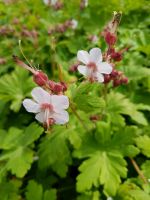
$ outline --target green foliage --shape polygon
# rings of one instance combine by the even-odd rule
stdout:
[[[131,119],[137,123],[144,125],[148,125],[148,123],[143,113],[139,111],[138,110],[138,105],[137,105],[133,103],[127,98],[122,94],[120,93],[116,93],[112,92],[108,95],[107,100],[107,106],[108,116],[110,116],[112,121],[112,122],[117,123],[119,122],[122,126],[125,122],[124,123],[124,119],[121,114],[127,115],[131,117]]]
[[[24,130],[24,131],[17,128],[10,128],[7,133],[6,131],[2,130],[0,132],[0,139],[1,137],[0,144],[0,149],[2,149],[3,150],[0,157],[1,168],[0,171],[0,176],[1,180],[2,178],[5,174],[7,170],[11,170],[12,174],[16,174],[15,175],[20,178],[24,176],[31,167],[31,165],[34,160],[34,152],[30,146],[33,142],[39,138],[42,133],[43,129],[37,125],[38,124],[33,123]]]
[[[79,149],[74,152],[75,157],[82,158],[89,158],[80,165],[79,170],[82,173],[78,175],[77,180],[77,191],[82,192],[87,190],[91,190],[92,186],[98,187],[100,185],[104,185],[104,190],[106,194],[113,195],[115,194],[121,180],[120,177],[125,178],[127,174],[126,163],[123,156],[134,156],[138,153],[138,149],[132,145],[134,143],[134,139],[136,135],[136,129],[133,127],[125,127],[123,132],[121,128],[111,136],[111,130],[110,125],[103,122],[99,123],[99,124],[98,130],[95,134],[84,136],[82,145]]]
[[[77,104],[78,108],[78,109],[82,110],[86,112],[95,112],[93,111],[101,112],[101,111],[105,104],[104,100],[94,93],[96,93],[96,91],[97,87],[98,89],[98,84],[82,83],[75,91],[73,94],[73,99],[76,104]]]
[[[33,180],[31,180],[28,184],[26,194],[26,200],[34,200],[32,199],[39,200],[56,200],[56,191],[55,189],[51,189],[44,191],[43,190],[42,185],[41,185],[37,183]]]
[[[149,137],[146,135],[142,136],[141,136],[136,139],[136,143],[137,145],[141,150],[141,151],[145,156],[150,157],[150,137]]]
[[[85,9],[80,9],[80,0],[60,1],[64,4],[60,11],[45,5],[42,0],[21,1],[17,0],[2,0],[0,4],[0,39],[1,43],[0,54],[0,200],[54,200],[58,199],[65,200],[108,200],[110,196],[114,200],[150,200],[150,189],[149,184],[145,184],[132,165],[129,158],[134,159],[147,180],[150,179],[150,128],[149,124],[150,118],[150,103],[149,99],[150,91],[150,19],[149,14],[150,2],[146,0],[96,0],[89,0],[89,4]],[[69,123],[65,126],[54,125],[43,134],[42,124],[38,125],[34,123],[35,119],[33,115],[26,112],[22,105],[23,98],[30,97],[32,88],[35,87],[30,73],[13,62],[12,55],[17,55],[21,60],[26,61],[20,51],[18,44],[18,40],[22,40],[22,48],[26,57],[33,66],[47,73],[50,80],[58,81],[60,79],[67,83],[68,89],[65,94],[70,98]],[[129,84],[113,87],[111,83],[106,85],[98,83],[89,83],[80,76],[78,72],[70,73],[68,68],[77,62],[76,55],[78,50],[89,50],[94,47],[100,47],[104,54],[107,47],[100,33],[111,18],[114,10],[123,12],[122,19],[117,31],[116,52],[128,47],[128,51],[123,53],[123,60],[116,63],[116,69],[124,73],[129,79]],[[58,30],[60,25],[73,18],[79,22],[75,30],[69,28],[65,31],[50,34],[51,29]],[[88,39],[95,34],[99,40],[94,43]]]
[[[60,127],[58,127],[53,130],[53,134],[51,135],[46,135],[48,136],[44,138],[40,145],[39,150],[39,168],[43,170],[44,170],[50,167],[60,176],[62,177],[66,176],[66,174],[68,170],[68,165],[72,164],[71,163],[71,156],[70,151],[67,144],[67,139],[69,133],[73,130]]]
[[[30,92],[34,85],[32,80],[30,76],[29,78],[28,72],[23,69],[17,68],[16,69],[16,70],[9,75],[8,74],[1,77],[0,82],[1,87],[0,88],[0,99],[4,100],[6,103],[7,101],[11,102],[10,109],[11,109],[16,112],[19,111],[20,107],[21,107],[22,101],[25,97],[30,95]]]
[[[0,183],[0,195],[1,193],[0,198],[0,200],[20,200],[21,196],[19,194],[19,189],[20,183],[16,180],[11,180],[11,181],[3,183]]]
[[[148,200],[150,199],[150,195],[148,195],[145,191],[141,190],[138,186],[132,183],[126,183],[122,185],[121,185],[118,191],[118,195],[117,193],[115,200],[139,200],[143,199]]]

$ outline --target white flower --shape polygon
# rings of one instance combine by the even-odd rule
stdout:
[[[23,102],[23,104],[25,108],[28,112],[31,112],[36,114],[35,118],[40,122],[47,125],[49,128],[50,120],[53,120],[55,124],[64,124],[68,122],[69,120],[69,116],[67,111],[65,111],[69,106],[69,101],[67,96],[61,95],[51,95],[40,87],[37,87],[32,90],[31,94],[34,100],[29,99],[25,99]]]
[[[74,19],[71,20],[71,25],[72,29],[76,29],[78,25],[78,21]]]
[[[98,37],[95,35],[93,35],[92,40],[93,43],[97,43],[98,41]]]
[[[55,5],[57,2],[57,0],[43,0],[43,2],[47,5]]]
[[[113,200],[113,198],[112,197],[108,197],[107,200]]]
[[[84,0],[84,6],[87,7],[88,5],[88,0]]]
[[[109,63],[105,62],[102,62],[102,54],[100,49],[98,48],[94,48],[90,50],[89,53],[86,51],[82,50],[78,51],[77,55],[77,59],[85,65],[79,65],[78,67],[78,71],[91,81],[93,81],[104,82],[104,78],[103,74],[110,74],[112,71],[112,67]]]

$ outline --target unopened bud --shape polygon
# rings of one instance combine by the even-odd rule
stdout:
[[[48,76],[44,73],[42,71],[38,71],[33,75],[33,79],[36,84],[40,86],[42,86],[46,85],[46,84],[48,80]]]
[[[74,73],[72,72],[77,72],[77,69],[79,64],[77,64],[79,63],[75,64],[71,66],[70,65],[69,72]]]
[[[120,79],[117,79],[113,80],[113,87],[116,87],[120,85],[121,84],[121,80]]]
[[[118,52],[115,52],[111,54],[111,58],[115,61],[121,61],[122,59],[122,53]]]
[[[63,92],[67,91],[67,84],[64,82],[60,82],[60,84],[61,84],[63,88]]]
[[[57,94],[59,94],[63,92],[63,88],[65,88],[59,83],[55,83],[55,85],[53,89],[53,92]]]
[[[123,84],[128,84],[128,78],[126,77],[122,77],[121,82]]]
[[[96,115],[92,115],[91,117],[90,115],[90,119],[91,121],[95,121],[100,120],[100,116]]]
[[[115,44],[117,39],[115,34],[110,32],[107,32],[105,36],[105,40],[108,45],[114,45]]]
[[[112,78],[116,78],[118,75],[118,71],[117,70],[113,70],[110,75]]]
[[[54,90],[55,82],[50,80],[49,79],[47,83],[51,91],[53,91]]]
[[[109,74],[105,74],[107,75],[104,75],[104,83],[109,83],[111,80],[111,76]]]

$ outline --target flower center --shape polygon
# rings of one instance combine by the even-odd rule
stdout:
[[[53,107],[52,104],[47,103],[43,103],[42,105],[41,103],[41,108],[42,110],[46,110],[53,111]]]
[[[91,62],[87,64],[87,67],[94,71],[96,71],[96,64],[93,62]]]

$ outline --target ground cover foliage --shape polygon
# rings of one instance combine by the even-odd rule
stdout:
[[[114,0],[102,1],[89,0],[87,7],[80,0],[61,1],[62,5],[49,6],[40,0],[12,0],[7,1],[0,1],[0,40],[1,44],[0,53],[0,200],[90,200],[150,200],[150,194],[150,112],[150,41],[150,5],[148,0]],[[69,97],[70,105],[68,110],[69,114],[69,122],[65,125],[53,125],[49,130],[45,130],[42,125],[35,120],[34,114],[26,112],[22,104],[23,99],[31,97],[31,91],[36,85],[32,78],[32,74],[15,63],[11,55],[16,55],[26,62],[19,48],[18,41],[21,40],[24,53],[30,62],[47,74],[50,80],[66,82],[68,88],[64,95]],[[107,47],[101,33],[104,27],[112,17],[113,10],[122,11],[122,18],[117,31],[118,39],[116,45],[117,51],[128,47],[128,51],[124,52],[123,57],[116,65],[117,70],[122,71],[128,79],[128,83],[114,87],[112,83],[92,83],[85,81],[82,75],[76,70],[78,50],[89,50],[95,47],[100,47],[103,53]],[[64,23],[68,20],[74,20],[78,22],[77,27],[69,26],[64,28]]]

